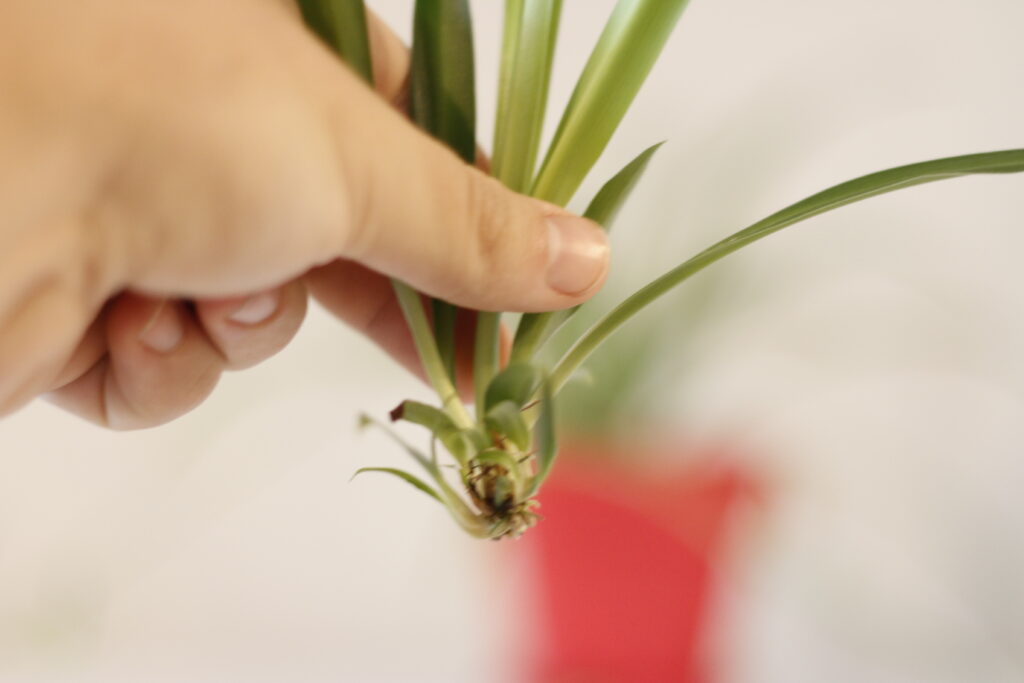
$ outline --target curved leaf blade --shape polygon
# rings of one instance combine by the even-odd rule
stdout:
[[[417,401],[405,400],[389,414],[392,422],[400,420],[425,427],[438,439],[460,464],[465,464],[471,455],[471,443],[463,430],[459,428],[448,414],[438,408]]]
[[[583,215],[602,226],[606,231],[610,229],[622,207],[638,183],[653,156],[664,143],[660,142],[644,150],[601,187]],[[546,342],[579,308],[578,306],[562,311],[524,314],[521,318],[516,330],[512,353],[512,361],[525,361],[532,357],[536,350]]]
[[[368,472],[378,472],[392,475],[406,482],[434,499],[443,505],[446,505],[439,493],[421,479],[412,474],[398,468],[382,467],[364,467],[357,470],[352,477],[353,479],[360,474]]]
[[[944,158],[897,167],[870,174],[833,186],[785,208],[722,240],[656,279],[629,297],[586,332],[559,362],[552,374],[552,381],[557,392],[573,373],[604,340],[647,305],[703,269],[739,249],[801,221],[861,200],[921,184],[975,174],[1003,174],[1024,172],[1024,148]]]
[[[488,430],[508,439],[522,451],[528,450],[530,443],[530,432],[519,405],[511,401],[502,401],[490,409],[485,416],[485,425]]]
[[[563,206],[571,199],[586,175],[604,150],[656,61],[689,0],[620,0],[612,14],[587,63],[567,106],[533,187],[532,195]]]
[[[440,470],[436,463],[410,444],[392,429],[368,415],[362,414],[359,418],[359,424],[360,428],[375,427],[386,434],[415,460],[427,472],[436,480],[441,476]]]
[[[539,417],[534,429],[537,466],[537,472],[531,479],[527,497],[533,496],[549,475],[557,454],[556,422],[555,411],[554,390],[550,380],[545,380],[541,388],[540,409]]]
[[[495,406],[506,401],[513,403],[518,408],[522,408],[530,401],[542,380],[541,371],[534,365],[523,362],[513,362],[495,377],[487,389],[484,402],[485,410],[489,412]]]
[[[434,462],[408,443],[386,425],[381,423],[370,416],[363,414],[360,418],[360,427],[375,426],[386,434],[402,448],[427,471],[437,486],[440,499],[457,523],[468,533],[476,537],[487,538],[490,532],[489,527],[485,520],[475,513],[455,491],[445,479],[439,466]]]
[[[606,231],[610,230],[621,209],[639,182],[653,157],[665,141],[661,141],[647,148],[633,159],[601,187],[584,212],[584,216],[594,221],[603,227]]]
[[[444,409],[460,427],[471,427],[473,422],[464,407],[445,366],[424,307],[421,295],[411,287],[397,280],[392,280],[393,289],[413,338],[423,368],[431,384],[437,392]]]

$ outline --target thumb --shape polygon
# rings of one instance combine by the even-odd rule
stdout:
[[[432,296],[463,306],[483,310],[534,311],[567,308],[588,299],[603,283],[608,270],[609,250],[605,233],[594,223],[537,200],[513,192],[460,159],[394,111],[367,88],[352,88],[332,119],[345,128],[336,132],[341,163],[349,193],[350,219],[342,256],[401,280]]]

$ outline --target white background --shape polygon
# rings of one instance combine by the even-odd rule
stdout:
[[[1024,175],[950,181],[887,196],[816,219],[734,256],[714,274],[713,311],[680,338],[680,357],[664,357],[649,388],[661,397],[661,417],[700,439],[730,438],[769,482],[774,503],[747,535],[716,643],[722,672],[737,683],[824,681],[1024,681],[1024,351]],[[0,681],[513,681],[521,615],[530,599],[508,588],[515,549],[465,540],[429,501],[386,479],[347,480],[357,466],[402,462],[382,437],[355,434],[355,415],[363,409],[381,415],[399,400],[424,391],[360,338],[315,310],[293,346],[260,368],[228,377],[202,409],[172,425],[136,434],[108,434],[39,403],[0,423]],[[855,175],[920,159],[1023,145],[1024,5],[1020,0],[867,0],[696,0],[581,198],[644,146],[669,139],[616,229],[614,291],[637,286],[710,242],[796,199]],[[609,0],[567,0],[552,98],[553,122],[612,4]],[[476,10],[482,119],[492,117],[501,4],[479,0]],[[411,2],[382,0],[371,4],[406,35]],[[654,314],[675,314],[671,297]]]

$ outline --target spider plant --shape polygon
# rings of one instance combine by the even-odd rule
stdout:
[[[1024,172],[1024,148],[929,160],[880,171],[830,187],[785,208],[716,243],[657,278],[615,307],[579,336],[558,362],[544,366],[539,352],[574,310],[523,315],[518,322],[509,365],[499,368],[498,342],[502,313],[478,313],[474,351],[475,406],[471,414],[454,389],[454,327],[457,317],[466,313],[440,300],[428,307],[419,293],[398,281],[393,284],[428,377],[439,398],[437,406],[404,400],[389,417],[425,427],[431,436],[427,454],[407,443],[386,425],[365,416],[363,422],[385,428],[422,468],[423,476],[392,468],[364,467],[357,472],[382,472],[401,478],[443,504],[462,528],[474,536],[494,539],[521,534],[538,520],[536,495],[556,459],[555,398],[573,374],[604,340],[655,300],[723,257],[789,226],[856,201],[924,183],[973,174]],[[492,173],[510,188],[562,206],[571,200],[618,127],[686,7],[688,0],[619,0],[580,75],[553,138],[541,158],[540,143],[562,0],[506,0],[496,119],[491,165]],[[469,164],[475,161],[476,139],[472,30],[468,0],[418,0],[415,4],[410,116],[425,130],[447,144]],[[298,0],[309,26],[367,81],[373,80],[363,0]],[[654,143],[603,185],[584,214],[608,228],[659,146]],[[439,444],[454,462],[456,475],[441,460]]]

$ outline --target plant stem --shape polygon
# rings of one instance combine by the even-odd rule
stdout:
[[[475,73],[470,7],[467,0],[417,0],[415,7],[410,84],[411,99],[410,113],[413,120],[429,134],[447,145],[467,163],[474,164],[476,148]],[[434,300],[432,304],[436,342],[451,379],[455,381],[455,342],[458,307],[441,300]]]
[[[538,348],[547,338],[546,331],[551,318],[549,313],[528,313],[521,316],[514,340],[511,358],[511,362],[528,362],[535,354]]]
[[[495,128],[493,174],[512,190],[523,192],[529,189],[536,164],[548,95],[553,58],[562,4],[562,0],[506,0],[498,106],[498,117]],[[529,326],[521,323],[517,332],[515,360],[529,361],[541,337],[537,337],[524,344],[520,343],[520,334],[525,334]],[[478,346],[496,352],[499,327],[494,326],[494,339],[478,339]],[[482,393],[478,384],[478,405],[482,400]],[[523,319],[529,320],[533,317],[528,313]]]
[[[456,382],[456,325],[459,312],[458,308],[440,299],[433,299],[431,302],[433,318],[433,332],[442,362],[448,375],[452,382]]]
[[[427,319],[419,293],[394,278],[392,284],[414,339],[420,360],[429,380],[442,401],[444,409],[461,428],[471,427],[472,423],[454,388],[454,329],[456,309],[446,302],[434,301],[434,317],[445,358],[441,354],[430,323]],[[373,71],[364,3],[360,0],[299,0],[300,9],[307,24],[358,74],[369,84],[373,85]],[[417,93],[425,93],[417,100],[430,104],[430,81],[420,71],[415,84]],[[422,35],[420,42],[413,46],[419,50],[438,49],[436,39],[429,45],[424,45]],[[430,122],[440,118],[444,122],[454,117],[463,124],[462,118],[450,116],[429,117]],[[436,12],[439,8],[431,6],[423,13],[429,21],[431,9]],[[473,132],[471,127],[468,137],[472,143]],[[470,86],[468,100],[472,102],[472,90]],[[473,66],[469,64],[470,81]],[[456,4],[453,11],[457,11],[461,8]],[[465,31],[469,31],[467,18]],[[454,132],[449,137],[458,137]]]
[[[392,282],[398,301],[409,326],[424,370],[429,380],[442,402],[442,407],[459,428],[472,428],[473,422],[462,403],[443,363],[428,319],[426,314],[421,296],[416,290],[401,282],[394,280]]]
[[[484,417],[484,400],[487,388],[498,371],[499,365],[499,349],[501,314],[490,312],[478,312],[477,317],[473,363],[473,374],[476,404],[476,417],[481,424]]]

